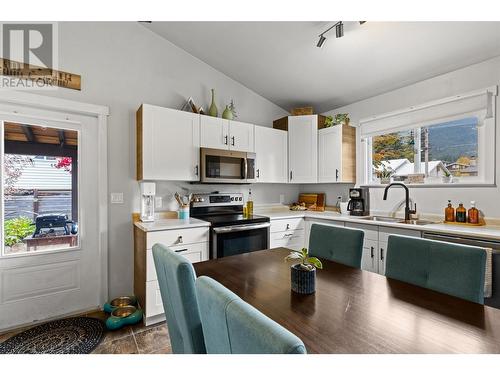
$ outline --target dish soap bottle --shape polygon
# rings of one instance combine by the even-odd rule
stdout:
[[[247,205],[247,215],[249,216],[253,216],[253,202],[251,193],[251,189],[249,189],[249,193],[246,205]]]
[[[471,201],[471,207],[468,211],[468,223],[473,224],[479,224],[479,211],[475,206],[475,201]]]
[[[455,220],[455,210],[452,205],[451,202],[451,200],[448,200],[448,204],[446,208],[445,209],[445,221],[448,222],[454,222]]]
[[[462,223],[466,223],[466,210],[463,206],[463,203],[460,203],[458,208],[456,210],[456,222]]]

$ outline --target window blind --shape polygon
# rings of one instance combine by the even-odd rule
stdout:
[[[401,131],[417,127],[431,125],[437,123],[451,121],[460,118],[471,116],[477,116],[481,121],[485,118],[492,117],[493,113],[493,99],[496,95],[496,86],[493,88],[485,89],[438,100],[420,105],[401,110],[366,118],[360,121],[360,133],[362,138],[370,137],[394,131]]]

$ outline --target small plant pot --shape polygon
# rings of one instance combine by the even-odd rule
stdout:
[[[380,178],[381,185],[382,184],[390,184],[391,182],[391,178],[389,177],[384,177]]]
[[[310,270],[305,270],[300,267],[300,264],[296,264],[291,267],[291,289],[295,292],[301,294],[311,294],[315,292],[316,269]]]
[[[452,177],[450,176],[442,176],[441,178],[443,183],[450,183],[452,179]]]

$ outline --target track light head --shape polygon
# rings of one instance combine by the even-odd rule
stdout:
[[[344,23],[340,22],[335,26],[336,30],[336,38],[340,38],[343,37],[344,33],[343,28],[343,24]]]
[[[323,34],[321,34],[320,36],[319,34],[319,39],[317,45],[318,49],[319,47],[320,49],[326,40],[326,36],[325,38]]]

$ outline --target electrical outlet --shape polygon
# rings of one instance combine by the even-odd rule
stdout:
[[[123,193],[119,192],[121,193],[111,193],[111,204],[123,204],[124,200],[123,199]]]
[[[162,197],[155,197],[155,208],[160,209],[162,208]]]

